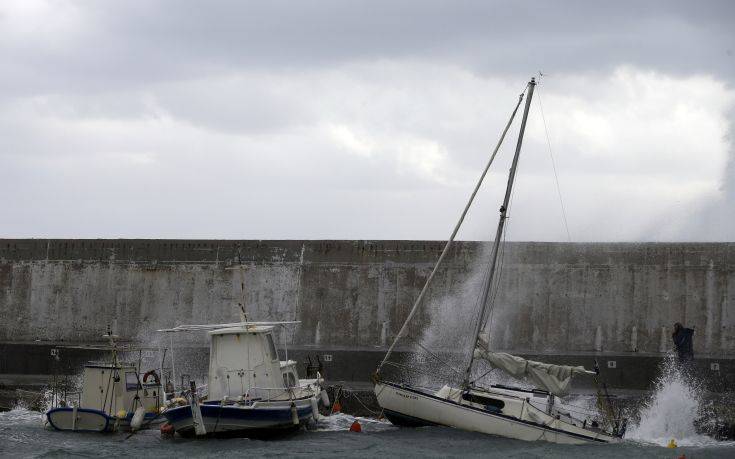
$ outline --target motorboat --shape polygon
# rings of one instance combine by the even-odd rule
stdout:
[[[297,324],[300,322],[248,322],[243,310],[240,323],[205,325],[185,325],[159,331],[167,333],[205,331],[209,335],[210,349],[208,372],[208,383],[205,390],[199,390],[193,380],[183,397],[173,398],[162,414],[180,436],[266,436],[296,430],[318,419],[320,406],[329,405],[328,395],[322,388],[324,381],[318,373],[314,379],[299,379],[296,360],[280,360],[274,337],[274,328]]]
[[[162,420],[159,415],[164,395],[159,376],[155,369],[142,373],[138,365],[120,360],[119,354],[125,352],[143,352],[143,348],[117,344],[117,336],[108,331],[103,337],[109,341],[108,345],[66,346],[62,347],[90,350],[109,351],[110,358],[101,362],[91,362],[83,366],[82,391],[61,393],[56,387],[52,387],[52,408],[46,411],[44,418],[45,425],[58,431],[95,432],[134,431],[157,426]],[[58,357],[58,349],[54,350]]]

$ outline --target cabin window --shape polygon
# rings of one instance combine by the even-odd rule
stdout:
[[[476,404],[485,405],[488,409],[492,408],[498,410],[503,410],[505,403],[501,400],[495,399],[493,398],[485,397],[470,393],[465,393],[462,395],[462,399]]]
[[[272,334],[267,334],[266,337],[268,344],[270,355],[272,360],[278,360],[278,356],[276,348],[274,343]]]
[[[291,372],[287,372],[289,373],[285,373],[281,376],[283,376],[284,385],[287,387],[296,387],[296,380],[295,375]]]
[[[138,378],[135,372],[125,372],[125,377],[126,391],[135,391],[140,389]]]

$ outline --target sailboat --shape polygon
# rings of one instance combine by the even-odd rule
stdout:
[[[374,392],[387,419],[399,426],[426,426],[437,425],[528,441],[544,441],[566,444],[613,443],[621,441],[625,431],[625,421],[615,416],[607,398],[598,391],[598,404],[607,416],[600,417],[590,413],[574,413],[556,402],[555,398],[567,395],[573,375],[597,375],[600,370],[590,371],[581,366],[556,365],[528,360],[514,355],[492,351],[488,332],[484,331],[497,287],[498,261],[525,129],[536,81],[532,78],[521,95],[495,149],[439,258],[401,328],[374,375]],[[408,326],[419,308],[436,272],[447,254],[525,96],[526,100],[514,156],[512,161],[491,254],[479,301],[479,310],[472,337],[469,361],[464,371],[461,384],[436,384],[432,387],[416,383],[406,376],[410,369],[407,365],[389,360],[398,341],[407,334]],[[472,374],[478,362],[504,372],[515,378],[525,378],[536,387],[532,389],[502,385],[482,385]]]

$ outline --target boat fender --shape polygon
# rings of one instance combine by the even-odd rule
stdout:
[[[326,391],[327,390],[322,389],[320,393],[320,395],[323,406],[328,407],[330,406],[330,402],[329,397]]]
[[[122,409],[116,413],[116,417],[119,419],[123,419],[127,417],[127,413],[126,410]]]
[[[356,419],[352,424],[349,429],[350,432],[361,432],[361,426],[360,424]]]
[[[315,396],[310,399],[312,411],[312,414],[314,421],[318,421],[319,416],[319,412],[318,403],[316,396]]]
[[[292,401],[290,410],[291,410],[292,423],[295,425],[299,425],[299,419],[297,409],[295,403],[294,404]]]
[[[158,375],[155,370],[151,370],[147,372],[146,372],[143,377],[142,379],[143,383],[147,383],[148,379],[152,376],[156,385],[160,386],[160,379]]]
[[[132,431],[136,431],[140,429],[144,421],[146,409],[141,406],[135,410],[130,425]]]

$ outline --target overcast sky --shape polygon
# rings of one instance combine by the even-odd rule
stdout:
[[[449,234],[527,80],[544,72],[532,107],[511,212],[509,239],[567,241],[549,150],[553,152],[572,241],[735,241],[735,2],[553,2],[363,1],[303,2],[69,1],[5,0],[0,7],[0,237],[98,237],[316,239],[445,239]],[[467,239],[489,239],[493,232],[519,125],[516,121],[461,236]],[[548,143],[540,108],[548,126]]]

